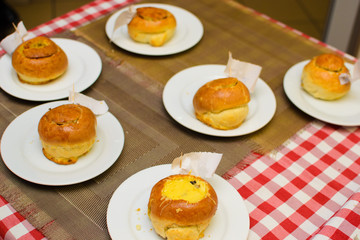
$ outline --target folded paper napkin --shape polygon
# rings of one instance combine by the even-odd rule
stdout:
[[[30,240],[46,240],[42,233],[41,233],[36,229],[21,215],[0,195],[0,238],[6,240],[13,240],[17,239]]]
[[[11,55],[16,48],[23,42],[29,39],[30,39],[28,35],[27,29],[26,29],[24,24],[21,20],[16,27],[14,33],[11,34],[7,36],[3,39],[1,40],[0,45],[7,53]]]
[[[95,99],[80,93],[74,91],[70,91],[69,93],[69,97],[68,98],[69,102],[76,104],[79,104],[88,108],[96,115],[102,115],[108,112],[109,108],[105,101],[99,101]]]
[[[179,157],[174,159],[172,163],[172,170],[173,174],[190,174],[204,178],[212,178],[222,158],[222,154],[209,152],[190,152],[192,153],[187,153]]]
[[[355,127],[349,128],[342,128],[329,125],[317,121],[309,124],[281,146],[278,150],[265,155],[254,154],[243,160],[251,163],[244,168],[240,163],[228,172],[224,176],[237,190],[244,199],[250,218],[250,231],[248,240],[259,239],[343,239],[355,239],[357,228],[360,228],[360,173],[360,128]]]
[[[254,64],[237,60],[232,58],[232,54],[233,53],[229,52],[229,58],[224,72],[230,77],[232,77],[236,78],[243,83],[247,87],[251,94],[252,92],[253,94],[256,84],[256,83],[260,75],[262,68],[263,67]]]
[[[354,65],[354,68],[351,74],[345,73],[340,74],[339,79],[341,84],[343,85],[348,83],[349,82],[354,82],[358,80],[360,80],[360,63],[359,59],[357,59]]]
[[[134,16],[136,14],[136,10],[134,8],[132,4],[128,9],[128,10],[123,11],[116,19],[114,25],[112,34],[110,40],[112,41],[116,41],[119,37],[120,36],[119,33],[121,27],[128,24]]]

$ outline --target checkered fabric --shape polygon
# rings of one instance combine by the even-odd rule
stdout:
[[[21,215],[0,195],[0,238],[6,240],[13,240],[17,239],[21,240],[45,240],[46,238],[37,230]]]
[[[66,29],[73,29],[85,24],[114,10],[122,7],[128,4],[135,2],[134,0],[96,0],[75,10],[69,12],[44,24],[38,26],[31,31],[35,35],[45,35],[43,34],[51,35],[62,32]]]
[[[244,199],[250,216],[250,228],[249,239],[350,239],[360,226],[360,128],[344,128],[327,125],[319,122],[315,122],[308,125],[285,143],[276,151],[264,156],[256,155],[250,157],[258,159],[243,169],[234,168],[224,176],[238,191]]]
[[[360,188],[358,191],[350,197],[350,198],[339,211],[334,214],[320,229],[312,240],[323,239],[329,237],[332,239],[346,239],[350,237],[351,239],[355,239],[356,235],[360,239],[360,203],[359,205],[360,199]],[[358,230],[354,232],[354,228]]]

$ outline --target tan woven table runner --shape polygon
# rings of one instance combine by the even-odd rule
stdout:
[[[273,24],[231,1],[205,0],[170,0],[168,1],[155,1],[174,5],[184,8],[198,16],[204,27],[204,35],[201,41],[193,48],[175,55],[155,57],[137,55],[123,50],[111,43],[105,34],[105,25],[108,15],[73,32],[66,32],[56,36],[69,38],[84,42],[91,46],[100,54],[103,64],[102,72],[98,80],[84,93],[97,99],[105,100],[110,107],[110,111],[121,123],[125,133],[125,146],[119,158],[111,168],[96,178],[80,184],[62,187],[50,187],[33,184],[20,179],[9,171],[4,164],[1,165],[0,192],[26,217],[50,239],[109,239],[106,223],[106,210],[112,194],[125,179],[143,169],[155,165],[169,163],[176,157],[184,153],[195,151],[206,151],[224,153],[223,158],[217,172],[221,176],[253,151],[265,153],[279,146],[312,119],[294,107],[285,96],[282,85],[283,76],[289,67],[298,62],[328,50],[277,25]],[[226,64],[230,50],[235,58],[263,66],[261,77],[272,89],[276,95],[277,105],[276,114],[269,124],[257,132],[244,136],[225,138],[208,136],[191,131],[174,121],[165,111],[162,101],[162,90],[167,81],[176,73],[188,67],[204,64]],[[4,104],[0,104],[0,125],[2,132],[14,117],[37,104],[19,100],[2,92],[0,100]]]
[[[266,152],[278,146],[300,129],[311,119],[293,106],[286,97],[282,85],[283,77],[288,68],[298,62],[326,51],[324,47],[312,43],[306,39],[251,13],[232,2],[226,4],[222,1],[196,1],[186,0],[184,1],[155,1],[169,4],[173,4],[188,10],[198,16],[204,26],[204,35],[202,40],[193,48],[185,52],[173,55],[160,57],[142,56],[125,51],[110,42],[103,31],[108,17],[103,18],[89,25],[75,31],[76,35],[81,36],[95,45],[111,59],[122,64],[127,63],[136,69],[135,76],[143,75],[153,82],[160,83],[160,88],[157,94],[161,95],[163,86],[176,73],[188,67],[205,64],[226,64],[228,59],[228,51],[232,52],[234,58],[263,66],[261,77],[272,89],[276,95],[277,105],[276,115],[266,127],[250,135],[230,140],[235,141],[247,139],[262,147],[259,151]],[[125,67],[120,67],[120,71],[126,71]]]

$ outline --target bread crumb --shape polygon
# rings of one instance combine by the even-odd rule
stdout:
[[[141,229],[141,225],[137,224],[136,226],[136,230],[140,231]]]
[[[176,213],[179,213],[180,211],[184,211],[180,208],[177,208],[176,211]]]
[[[142,209],[138,208],[135,210],[139,212],[139,211]]]

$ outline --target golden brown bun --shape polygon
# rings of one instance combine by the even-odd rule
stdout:
[[[161,236],[170,240],[196,240],[203,236],[205,230],[209,224],[217,209],[218,201],[216,193],[212,186],[206,181],[201,178],[190,175],[181,175],[179,174],[170,176],[161,180],[154,185],[151,192],[148,205],[148,214],[156,232]]]
[[[250,100],[250,94],[248,89],[242,82],[235,78],[230,77],[228,78],[222,78],[211,81],[202,86],[196,93],[193,99],[193,105],[197,119],[214,128],[224,130],[233,129],[240,126],[248,114],[248,103]]]
[[[161,46],[170,39],[174,35],[176,27],[176,20],[172,13],[164,9],[152,7],[143,7],[141,8],[137,8],[136,14],[133,18],[128,25],[128,33],[132,39],[138,42],[144,43],[148,43],[154,47]]]
[[[38,131],[43,148],[44,155],[50,160],[60,164],[71,164],[76,162],[78,158],[88,152],[95,142],[97,121],[95,116],[91,110],[83,106],[75,104],[67,104],[51,109],[43,115],[38,124]]]
[[[65,72],[67,68],[68,64],[68,60],[66,55],[62,49],[51,40],[48,38],[43,36],[39,36],[29,40],[23,43],[17,47],[12,56],[12,64],[14,68],[18,75],[20,81],[31,84],[43,84],[48,82],[57,78]]]
[[[301,86],[311,95],[316,98],[327,100],[333,100],[338,99],[342,97],[350,90],[351,85],[350,81],[342,86],[339,79],[340,74],[345,73],[349,73],[349,71],[344,64],[344,60],[340,57],[333,54],[323,54],[313,58],[303,69],[301,80],[302,78]]]

